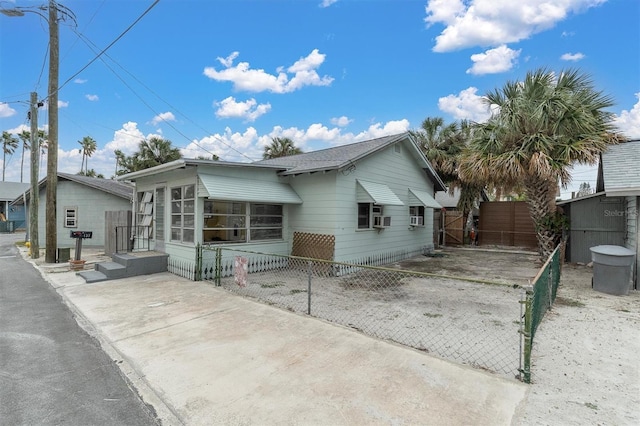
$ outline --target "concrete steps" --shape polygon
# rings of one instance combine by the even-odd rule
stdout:
[[[112,254],[112,261],[96,263],[93,271],[86,271],[78,272],[77,275],[81,276],[88,283],[94,283],[109,280],[126,278],[135,276],[153,274],[167,271],[168,259],[168,255],[164,253],[150,252],[142,252],[138,254],[129,253],[125,254]]]

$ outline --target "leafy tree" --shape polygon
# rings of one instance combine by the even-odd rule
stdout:
[[[82,171],[77,173],[77,175],[85,176],[90,177],[96,178],[100,178],[104,179],[104,175],[102,174],[98,174],[94,169],[90,169],[88,170]]]
[[[215,155],[216,154],[211,154],[211,157],[209,157],[202,155],[197,156],[196,159],[202,160],[206,160],[219,161],[219,156]]]
[[[557,74],[544,68],[527,73],[523,81],[512,81],[486,95],[486,102],[498,108],[486,123],[477,125],[474,130],[472,140],[459,167],[460,176],[464,181],[491,183],[497,186],[522,187],[535,225],[540,255],[544,258],[548,257],[560,241],[562,221],[555,205],[555,197],[559,183],[566,187],[570,180],[570,170],[575,163],[593,165],[609,144],[620,142],[621,138],[613,133],[612,114],[604,109],[613,105],[612,99],[595,89],[589,77],[575,70],[568,70]]]
[[[579,197],[591,194],[593,193],[593,190],[588,182],[582,182],[577,193],[578,198]]]
[[[116,158],[116,175],[121,175],[132,172],[149,168],[179,159],[183,157],[179,149],[172,146],[172,142],[161,138],[153,137],[148,140],[141,141],[139,145],[139,150],[130,156],[126,156],[119,150],[114,151]]]
[[[95,140],[89,136],[85,136],[82,140],[77,142],[82,146],[79,150],[82,155],[82,160],[80,172],[82,173],[84,169],[84,175],[87,175],[88,169],[88,160],[93,154],[97,149],[97,144]]]
[[[290,139],[286,137],[281,138],[279,137],[274,137],[271,144],[264,147],[263,159],[270,159],[299,154],[303,152],[301,149],[295,146],[294,142]]]
[[[30,131],[24,130],[22,132],[18,134],[18,138],[21,140],[22,144],[21,161],[21,165],[20,182],[23,182],[24,156],[25,150],[30,150],[31,148],[30,143],[30,139],[31,135]]]
[[[3,161],[3,166],[2,181],[5,181],[6,161],[6,155],[8,154],[10,155],[14,153],[18,146],[18,138],[14,137],[10,132],[4,131],[2,133]]]

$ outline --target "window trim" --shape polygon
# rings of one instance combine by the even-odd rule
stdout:
[[[284,240],[285,219],[284,204],[259,202],[219,200],[207,198],[204,201],[204,207],[202,233],[202,238],[203,244],[243,244],[260,243]],[[239,234],[244,234],[244,238],[236,240],[218,240],[206,241],[205,234],[206,231],[215,231],[234,232],[235,236]],[[236,217],[243,226],[241,227],[230,227],[228,219],[223,221],[226,226],[222,227],[207,227],[206,224],[207,219],[217,217],[231,218]],[[242,205],[242,213],[214,213],[214,209],[213,205],[216,203],[229,203]],[[252,226],[252,219],[261,218],[279,218],[279,225],[265,226]],[[258,231],[269,230],[279,230],[279,237],[273,238],[266,238],[256,239],[252,237],[252,229],[257,235]],[[254,213],[254,206],[263,205],[272,207],[276,207],[280,210],[280,214],[264,213]],[[207,205],[211,205],[210,211],[208,211]]]
[[[196,199],[195,184],[188,184],[170,188],[170,199],[171,207],[170,218],[170,241],[187,244],[195,244],[195,217],[196,219],[195,209]],[[185,211],[185,206],[189,200],[192,202],[193,210],[189,212]],[[178,202],[180,203],[180,212],[174,212],[174,203]],[[185,226],[185,220],[187,217],[191,217],[192,226]],[[176,189],[180,189],[180,198],[174,198],[174,192]],[[191,231],[191,239],[185,239],[185,231]],[[174,238],[174,231],[179,230],[180,235],[180,239]],[[174,225],[174,218],[179,218],[179,226]],[[186,199],[186,194],[190,190],[193,196]]]
[[[410,226],[419,227],[424,227],[426,226],[425,222],[426,218],[426,207],[423,205],[410,205],[409,208],[409,222],[411,217],[417,216],[422,218],[422,225],[411,225],[411,223],[410,222]],[[414,209],[417,209],[417,211],[415,210]],[[413,213],[412,212],[413,209]]]
[[[78,226],[78,207],[76,206],[65,206],[63,210],[64,210],[64,218],[63,216],[64,224],[64,228],[77,228]],[[73,216],[72,219],[69,215],[69,212],[73,212]],[[71,219],[73,223],[71,225],[69,222],[70,218]]]

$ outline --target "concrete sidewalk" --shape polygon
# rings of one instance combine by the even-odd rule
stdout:
[[[40,266],[43,275],[65,299],[78,317],[79,322],[99,339],[146,401],[153,405],[164,425],[365,425],[384,424],[407,425],[510,425],[527,392],[526,385],[475,369],[435,358],[421,352],[365,336],[349,329],[241,298],[204,282],[194,282],[166,273],[91,284],[63,268],[47,270]]]

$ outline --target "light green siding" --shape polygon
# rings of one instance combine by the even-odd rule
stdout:
[[[363,259],[378,254],[391,253],[404,250],[415,251],[425,248],[433,248],[433,209],[425,209],[425,222],[423,227],[410,227],[409,222],[409,188],[433,194],[433,184],[411,155],[405,145],[401,145],[401,151],[397,153],[393,145],[383,151],[359,161],[351,174],[337,174],[336,245],[335,258],[344,261]],[[404,206],[384,205],[383,216],[391,216],[391,227],[383,229],[357,230],[357,186],[356,179],[383,184],[390,188],[404,204]]]
[[[70,230],[92,231],[92,238],[83,240],[82,247],[104,248],[105,240],[105,211],[122,211],[131,210],[132,206],[129,200],[71,181],[59,179],[57,183],[57,199],[56,203],[57,209],[57,244],[58,248],[75,247],[76,240],[70,237]],[[45,248],[46,232],[46,187],[40,191],[38,219],[38,235],[40,248]],[[77,226],[73,228],[65,227],[64,210],[68,207],[77,207]]]
[[[303,198],[303,204],[289,206],[289,238],[292,242],[293,232],[303,232],[334,235],[336,227],[336,172],[305,174],[289,178],[290,186]]]

